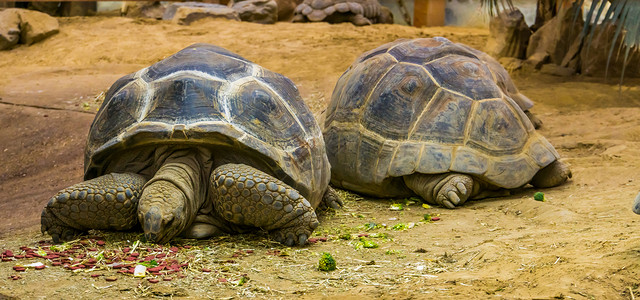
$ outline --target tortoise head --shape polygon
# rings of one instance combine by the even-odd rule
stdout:
[[[187,198],[183,192],[169,181],[160,180],[147,185],[144,190],[138,208],[138,217],[144,231],[146,240],[150,242],[161,244],[168,242],[183,231],[191,221],[187,213]]]

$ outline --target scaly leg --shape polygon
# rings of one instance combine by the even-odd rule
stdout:
[[[432,174],[424,174],[417,173],[403,177],[405,184],[418,195],[424,199],[427,203],[439,205],[449,208],[454,208],[463,204],[470,198],[478,194],[481,190],[480,183],[476,181],[469,175],[458,173]]]
[[[70,240],[75,235],[90,229],[109,230],[128,230],[135,226],[138,222],[136,215],[139,198],[146,180],[143,176],[129,173],[122,174],[112,173],[76,184],[60,191],[49,200],[41,215],[41,231],[49,233],[52,237],[54,242],[58,243],[62,240]]]
[[[290,246],[296,243],[302,245],[306,243],[308,238],[319,223],[314,209],[307,200],[294,189],[283,182],[262,171],[246,165],[236,164],[225,164],[215,169],[211,174],[210,187],[210,195],[215,211],[224,219],[237,225],[246,225],[260,228],[270,231],[270,235],[277,241]]]
[[[538,171],[532,179],[530,183],[535,187],[544,188],[557,186],[562,184],[572,177],[572,174],[567,164],[559,161],[556,161],[542,169]]]

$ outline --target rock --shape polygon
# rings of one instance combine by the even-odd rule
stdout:
[[[503,57],[498,60],[501,65],[509,72],[513,72],[522,69],[524,62],[522,59],[520,59],[512,57]]]
[[[575,73],[575,69],[564,67],[554,64],[544,64],[541,69],[541,73],[547,74],[564,77],[571,76]]]
[[[277,21],[283,21],[288,22],[292,20],[294,13],[295,8],[301,3],[302,3],[302,0],[276,0],[277,6]]]
[[[277,2],[274,0],[247,0],[235,3],[232,8],[238,13],[241,20],[244,21],[265,24],[273,24],[278,20],[278,15]]]
[[[59,25],[56,19],[44,13],[30,10],[13,8],[0,11],[0,50],[4,50],[9,49],[19,43],[25,44],[29,45],[47,38],[48,37],[59,32]]]
[[[135,18],[141,18],[162,19],[167,7],[168,6],[158,1],[137,1],[135,2],[127,2],[126,9],[126,17]]]
[[[20,37],[20,16],[17,9],[7,9],[0,12],[0,50],[4,50],[9,49],[18,44]]]
[[[539,69],[541,68],[543,64],[547,63],[549,60],[549,54],[545,52],[538,52],[530,56],[525,60],[524,64],[530,66],[534,69]]]
[[[240,21],[240,17],[236,11],[226,6],[218,4],[203,3],[195,2],[185,2],[183,3],[174,3],[168,6],[163,16],[163,20],[171,20],[175,23],[183,25],[188,25],[195,21],[205,18],[223,18]]]
[[[39,12],[27,10],[21,10],[20,13],[21,21],[20,25],[21,33],[20,43],[30,45],[45,39],[59,32],[59,27],[58,20],[46,14]]]
[[[592,40],[590,45],[583,45],[579,55],[580,57],[580,69],[582,74],[589,76],[605,76],[605,71],[607,76],[612,76],[619,77],[622,73],[625,50],[618,48],[623,37],[618,37],[607,71],[607,62],[611,46],[615,32],[615,27],[610,25],[601,29],[597,29]],[[640,53],[636,51],[631,51],[624,72],[624,77],[640,77]]]
[[[524,16],[518,9],[503,11],[498,15],[490,20],[490,35],[485,49],[488,54],[496,58],[504,57],[525,58],[529,39],[532,33],[525,21]]]
[[[563,10],[555,17],[550,20],[531,35],[526,53],[528,59],[535,55],[537,58],[544,57],[545,54],[549,55],[549,61],[560,66],[572,45],[581,32],[584,23],[581,10],[577,10],[578,16],[575,15],[576,11],[574,7],[570,7]]]

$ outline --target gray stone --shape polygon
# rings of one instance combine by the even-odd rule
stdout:
[[[577,17],[575,7],[570,7],[564,9],[556,16],[547,22],[535,32],[534,32],[529,41],[526,54],[528,61],[534,54],[536,58],[544,57],[545,54],[549,56],[549,61],[560,66],[582,29],[584,22],[582,18],[582,13],[579,9]]]
[[[133,2],[126,2],[126,16],[132,18],[141,18],[162,19],[166,9],[167,5],[162,3],[158,1],[137,1]]]
[[[9,49],[19,43],[20,37],[20,17],[17,9],[7,9],[0,12],[0,50],[5,50]]]
[[[20,25],[21,33],[20,43],[30,45],[45,39],[59,32],[59,24],[57,19],[44,13],[28,10],[20,10],[20,15],[21,21]]]
[[[191,2],[186,2],[182,3],[174,3],[168,6],[163,16],[163,20],[171,20],[175,23],[183,25],[188,25],[195,21],[206,18],[222,18],[240,21],[240,17],[236,11],[224,5],[207,3]]]
[[[524,62],[522,59],[520,59],[512,57],[503,57],[498,60],[501,65],[509,72],[513,72],[522,69]]]
[[[490,20],[490,35],[485,49],[488,54],[496,58],[504,57],[525,58],[528,43],[532,33],[525,21],[524,16],[518,9],[506,10]]]
[[[564,67],[554,64],[544,64],[541,69],[541,73],[557,76],[566,77],[571,76],[575,73],[575,69]]]
[[[530,56],[525,60],[524,64],[530,66],[535,69],[539,69],[541,68],[543,64],[547,63],[549,60],[549,54],[545,52],[537,52]]]
[[[19,43],[25,44],[29,45],[47,38],[50,36],[59,32],[59,25],[56,19],[44,13],[30,10],[13,8],[0,11],[0,50],[4,50],[9,49]]]
[[[277,21],[278,15],[277,2],[274,0],[247,0],[235,3],[232,8],[238,13],[241,20],[244,21],[265,24],[273,24]]]

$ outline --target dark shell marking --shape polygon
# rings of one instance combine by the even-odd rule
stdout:
[[[119,79],[110,89],[91,127],[85,154],[85,179],[91,179],[104,174],[106,166],[114,155],[140,147],[152,145],[195,145],[212,148],[244,149],[269,165],[273,174],[301,192],[315,207],[320,201],[328,183],[330,174],[321,133],[313,115],[303,101],[296,87],[288,78],[265,69],[241,57],[222,48],[207,44],[194,44],[151,66]],[[122,170],[109,169],[112,172],[140,172],[131,168],[134,162],[118,162]],[[132,159],[146,159],[129,155]]]
[[[558,154],[545,138],[536,132],[521,108],[511,97],[519,93],[502,67],[497,66],[466,46],[453,43],[444,38],[395,41],[365,53],[343,74],[336,85],[326,116],[324,133],[329,159],[332,165],[332,183],[352,190],[379,196],[394,196],[402,193],[404,188],[397,183],[397,178],[417,172],[427,174],[458,172],[473,175],[489,183],[505,188],[516,188],[528,183],[538,170],[557,160]]]

